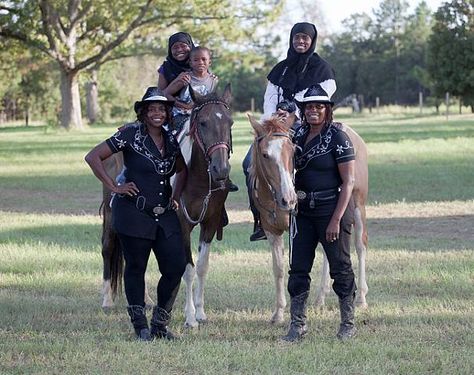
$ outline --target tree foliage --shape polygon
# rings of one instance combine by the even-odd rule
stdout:
[[[434,87],[436,95],[443,98],[445,92],[449,92],[453,95],[461,97],[465,104],[471,105],[474,111],[474,1],[454,0],[441,6],[435,14],[435,23],[433,27],[433,32],[429,40],[429,46],[430,58],[428,68],[434,82]]]
[[[82,127],[78,80],[79,73],[84,70],[130,54],[137,54],[140,47],[149,47],[156,40],[163,41],[163,34],[168,34],[172,29],[190,26],[199,27],[203,39],[211,40],[210,36],[219,34],[220,30],[226,30],[226,37],[236,39],[247,36],[264,17],[274,11],[276,0],[259,1],[255,0],[197,0],[190,2],[182,0],[171,2],[164,0],[139,0],[135,1],[121,0],[110,1],[105,0],[10,0],[0,2],[0,38],[16,40],[31,49],[40,51],[52,61],[56,62],[61,79],[61,124],[65,127]]]
[[[432,21],[431,11],[425,2],[421,2],[412,14],[408,14],[408,2],[400,0],[383,0],[378,8],[374,10],[372,16],[364,13],[355,14],[343,21],[344,27],[344,32],[332,38],[331,43],[325,47],[325,56],[335,68],[338,87],[335,100],[339,100],[351,94],[362,95],[366,105],[373,106],[379,96],[381,104],[412,104],[418,102],[418,92],[422,91],[426,95],[430,93],[432,83],[427,70],[427,47],[428,39],[431,33]]]

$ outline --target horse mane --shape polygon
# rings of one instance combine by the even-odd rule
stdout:
[[[262,126],[264,130],[267,134],[265,135],[268,135],[272,133],[289,133],[291,127],[288,126],[287,123],[280,120],[275,116],[273,116],[268,119],[263,121]]]
[[[222,100],[220,96],[215,91],[205,95],[201,95],[197,101],[195,103],[195,107],[200,105],[201,104],[211,101],[220,101]]]

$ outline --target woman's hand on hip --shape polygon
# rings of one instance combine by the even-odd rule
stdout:
[[[139,189],[137,187],[134,182],[128,182],[123,184],[117,185],[113,191],[118,194],[133,196],[135,196],[139,193]]]

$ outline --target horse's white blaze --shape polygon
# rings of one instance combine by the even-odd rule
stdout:
[[[275,235],[268,232],[265,232],[272,251],[273,268],[276,290],[276,300],[275,311],[274,311],[271,319],[271,323],[283,323],[283,316],[286,305],[285,289],[284,284],[285,269],[284,250],[284,245],[283,236],[279,235]]]
[[[210,243],[200,242],[199,245],[199,251],[198,258],[196,264],[196,268],[197,280],[194,297],[195,298],[196,316],[197,321],[204,321],[208,319],[204,311],[204,284],[206,276],[208,272],[209,266],[209,257]]]
[[[190,327],[197,327],[198,323],[195,316],[196,312],[193,299],[193,283],[195,275],[195,269],[189,262],[186,266],[183,278],[185,282],[186,286],[185,291],[186,289],[185,302],[185,326]]]
[[[104,280],[103,283],[102,293],[103,295],[103,300],[102,307],[105,308],[113,307],[114,303],[112,295],[111,282],[110,280]]]
[[[292,176],[292,171],[288,171],[282,161],[282,155],[283,145],[286,140],[282,138],[278,138],[280,139],[275,139],[269,142],[268,155],[276,161],[276,165],[278,166],[281,183],[281,190],[282,198],[288,203],[296,202],[296,194],[294,190]]]
[[[362,215],[360,209],[357,207],[354,212],[355,225],[354,225],[355,245],[359,263],[358,264],[358,271],[359,275],[358,286],[358,291],[357,295],[356,300],[357,305],[362,308],[367,308],[366,295],[368,292],[368,288],[366,280],[366,258],[367,250],[362,240],[363,228],[363,224]]]
[[[220,112],[216,112],[215,114],[217,118],[218,117],[220,119],[222,119],[222,115],[223,116]]]

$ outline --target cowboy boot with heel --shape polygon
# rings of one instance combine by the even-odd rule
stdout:
[[[130,317],[133,326],[135,331],[136,337],[138,341],[151,341],[151,337],[145,312],[146,311],[144,307],[139,305],[131,305],[127,307],[127,311]]]
[[[297,296],[291,298],[291,302],[290,311],[291,317],[290,326],[287,334],[280,339],[284,341],[292,343],[301,340],[307,332],[306,317],[307,299],[310,292],[307,291]]]

